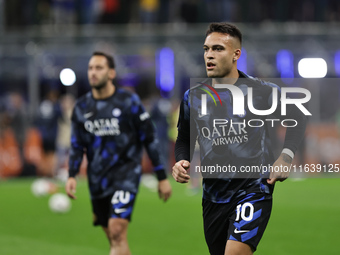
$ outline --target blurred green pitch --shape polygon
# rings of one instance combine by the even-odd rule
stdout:
[[[69,213],[62,215],[52,213],[48,207],[48,197],[38,198],[34,197],[30,190],[32,179],[0,181],[0,255],[7,255],[32,254],[37,255],[60,255],[89,254],[108,255],[108,243],[100,227],[92,227],[92,217],[86,180],[79,180],[77,192],[78,199],[72,203],[72,208]],[[263,238],[255,254],[269,255],[304,254],[312,255],[327,254],[339,254],[339,245],[338,240],[340,224],[340,179],[308,179],[301,181],[288,180],[277,184],[274,193],[274,205],[271,219]],[[208,254],[203,234],[201,211],[201,195],[186,196],[186,186],[172,182],[173,190],[173,196],[166,204],[160,201],[156,193],[150,191],[142,185],[136,203],[129,231],[129,241],[133,255],[139,255]],[[62,184],[59,190],[63,192]]]

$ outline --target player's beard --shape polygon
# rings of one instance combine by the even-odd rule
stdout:
[[[98,83],[97,85],[91,85],[91,88],[96,90],[100,90],[104,88],[105,87],[107,83],[105,82],[100,82],[102,83]]]
[[[106,87],[107,83],[107,79],[102,79],[102,80],[95,84],[90,84],[92,89],[99,90],[100,90]]]

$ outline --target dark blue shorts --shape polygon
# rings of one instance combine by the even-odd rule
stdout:
[[[254,252],[264,232],[270,217],[272,206],[272,195],[263,193],[250,193],[233,200],[229,203],[214,203],[208,200],[203,199],[203,214],[205,238],[211,255],[224,255],[225,248],[227,240],[232,240],[242,242],[248,244]]]
[[[113,195],[108,196],[100,199],[95,199],[91,200],[92,204],[93,216],[93,223],[95,226],[100,225],[104,227],[108,227],[108,220],[111,218],[122,218],[131,221],[131,216],[136,196],[136,194],[128,191],[120,190],[116,190]]]

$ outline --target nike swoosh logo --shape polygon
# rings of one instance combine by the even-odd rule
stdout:
[[[92,116],[93,114],[93,112],[89,112],[83,115],[85,117],[83,118],[88,118]]]
[[[237,230],[237,228],[235,228],[234,233],[238,234],[239,233],[245,233],[251,231],[249,230]]]
[[[115,208],[114,211],[116,214],[120,214],[128,210],[125,208]]]

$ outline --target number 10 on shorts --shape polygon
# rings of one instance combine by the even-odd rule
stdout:
[[[253,218],[254,211],[254,207],[251,203],[247,202],[246,203],[237,205],[236,210],[236,217],[235,221],[239,221],[241,216],[242,220],[249,221],[251,221]],[[246,213],[247,211],[250,211],[247,213],[248,215],[247,217]],[[249,208],[248,210],[246,209]]]

